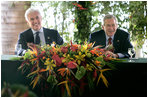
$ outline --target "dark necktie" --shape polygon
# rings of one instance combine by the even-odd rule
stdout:
[[[111,36],[108,40],[108,45],[111,45],[112,44],[112,40]]]
[[[39,32],[36,32],[35,40],[35,44],[40,44],[40,41]]]

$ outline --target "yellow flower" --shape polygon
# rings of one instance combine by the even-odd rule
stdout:
[[[81,51],[84,52],[87,50],[87,44],[86,44],[82,46]]]
[[[61,48],[56,47],[56,49],[55,47],[56,52],[61,52]]]
[[[89,59],[91,57],[91,53],[85,53]]]
[[[71,60],[74,61],[74,60],[68,53],[66,56],[66,52],[63,56],[64,57],[66,58],[62,60],[63,63],[71,61]]]
[[[81,61],[82,61],[86,60],[83,58],[87,55],[81,53],[80,51],[79,54],[80,55],[73,55],[75,56],[78,63],[80,66]]]
[[[41,51],[45,51],[44,46],[43,48],[42,46]]]
[[[52,70],[54,69],[52,68],[57,66],[55,65],[53,60],[49,61],[49,57],[48,60],[47,58],[44,64],[45,65],[47,65],[46,70],[46,71],[50,69],[51,70]]]
[[[86,70],[93,71],[93,67],[91,65],[87,64],[86,65]]]

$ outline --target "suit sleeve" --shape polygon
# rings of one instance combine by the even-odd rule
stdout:
[[[124,51],[122,54],[124,54],[125,58],[129,58],[128,49],[129,48],[133,48],[133,46],[130,41],[130,35],[128,33],[125,39],[124,49],[123,47]]]
[[[88,42],[91,42],[89,43],[93,42],[92,39],[92,34],[90,34],[88,40]]]
[[[94,43],[93,47],[95,47],[95,46],[103,44],[102,42],[101,44],[98,40],[98,36],[100,35],[96,34],[99,32],[95,32],[91,34],[90,33],[88,40],[89,43]],[[102,40],[103,40],[103,39],[102,38]]]
[[[58,32],[57,30],[56,35],[56,44],[61,45],[64,43],[63,39]]]
[[[16,47],[15,52],[16,55],[23,56],[24,54],[24,53],[28,47],[27,48],[27,43],[22,33],[20,33],[19,36]]]

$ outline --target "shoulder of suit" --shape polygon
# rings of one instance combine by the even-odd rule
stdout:
[[[104,30],[98,30],[100,31],[93,32],[92,35],[104,34]]]
[[[117,32],[123,34],[130,34],[126,31],[121,29],[117,29]]]
[[[31,31],[31,28],[30,28],[20,33],[21,34],[25,34],[33,31]]]
[[[52,32],[56,32],[58,31],[54,29],[44,28],[43,26],[43,30],[44,30]]]
[[[120,35],[123,39],[123,37],[128,37],[129,35],[129,33],[124,30],[120,29],[119,30],[118,28],[116,33],[118,34],[114,34],[119,37]]]

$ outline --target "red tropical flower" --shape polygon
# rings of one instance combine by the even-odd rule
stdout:
[[[69,61],[71,62],[68,62],[67,67],[71,69],[77,68],[76,67],[77,65],[78,64],[73,61]]]
[[[64,53],[67,53],[68,51],[68,47],[61,47],[61,51]]]
[[[52,57],[53,60],[55,60],[57,66],[61,66],[62,62],[61,58],[58,56],[60,55],[54,54]]]
[[[70,49],[74,52],[78,49],[78,45],[74,44],[73,44]]]
[[[94,81],[96,79],[97,75],[97,70],[94,70],[93,75]]]
[[[71,3],[74,5],[80,8],[83,6],[77,3]]]

